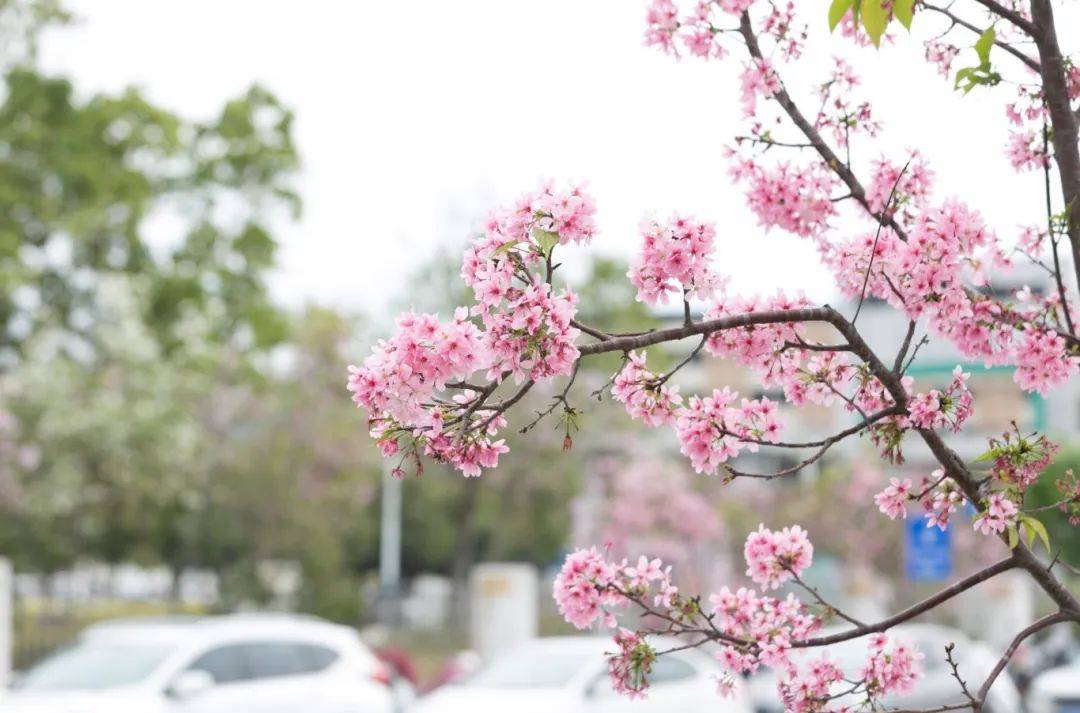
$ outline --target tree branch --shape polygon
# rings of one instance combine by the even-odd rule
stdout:
[[[956,15],[947,8],[937,6],[924,2],[920,3],[924,8],[941,14],[950,19],[953,24],[964,28],[976,34],[981,36],[984,30]],[[1027,55],[1021,52],[1010,44],[999,39],[995,39],[994,44],[1011,54],[1035,72],[1039,72],[1041,69],[1039,63]],[[948,34],[947,30],[942,34]]]
[[[994,682],[1011,659],[1022,642],[1032,635],[1052,625],[1071,620],[1077,620],[1077,616],[1071,616],[1062,612],[1058,612],[1044,617],[1027,627],[1017,634],[978,691],[977,698],[980,703],[984,702]]]
[[[1052,7],[1050,0],[1031,0],[1032,21],[1026,30],[1033,38],[1039,53],[1044,100],[1051,120],[1054,157],[1057,165],[1067,219],[1067,230],[1071,245],[1078,290],[1080,287],[1080,122],[1072,110],[1069,97],[1065,61],[1059,46]],[[978,0],[984,4],[996,4],[989,0]]]

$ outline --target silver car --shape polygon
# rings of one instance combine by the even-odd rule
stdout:
[[[717,693],[717,677],[721,672],[713,657],[696,649],[663,655],[654,663],[646,699],[633,700],[612,692],[604,653],[616,647],[609,637],[581,637],[539,638],[503,654],[461,684],[446,686],[421,699],[409,713],[476,713],[482,711],[504,711],[512,713],[695,713],[706,710],[716,713],[750,713],[751,709],[743,685],[737,685],[734,697],[724,698]],[[677,647],[681,642],[660,637],[650,637],[650,643],[660,649]]]

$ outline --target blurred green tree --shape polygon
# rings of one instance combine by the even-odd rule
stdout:
[[[257,86],[225,104],[217,116],[205,121],[187,120],[146,100],[135,88],[114,96],[100,93],[81,100],[67,78],[46,76],[34,64],[36,36],[45,24],[65,17],[53,2],[6,0],[0,5],[0,39],[21,39],[10,44],[15,55],[5,57],[4,98],[0,110],[0,230],[0,366],[14,362],[25,339],[44,329],[64,329],[64,347],[76,353],[93,353],[91,314],[86,308],[98,277],[119,273],[147,277],[148,292],[142,306],[143,316],[167,351],[178,344],[175,329],[185,309],[215,316],[214,338],[262,348],[284,338],[284,319],[267,298],[264,275],[274,261],[275,243],[268,227],[277,217],[295,216],[301,207],[291,181],[299,162],[291,136],[292,114],[267,90]]]

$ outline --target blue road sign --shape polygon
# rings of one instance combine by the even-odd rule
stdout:
[[[905,552],[905,574],[909,580],[919,582],[945,580],[952,572],[952,549],[949,529],[941,530],[937,526],[927,527],[925,518],[916,517],[909,520],[906,525]]]

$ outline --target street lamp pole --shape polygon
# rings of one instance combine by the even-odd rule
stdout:
[[[402,486],[402,481],[391,473],[388,465],[382,476],[380,507],[379,572],[379,618],[383,623],[390,624],[396,623],[400,614],[401,579]]]

